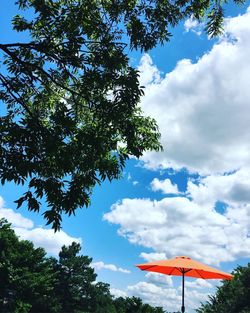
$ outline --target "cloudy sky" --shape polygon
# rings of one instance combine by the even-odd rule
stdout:
[[[165,151],[158,153],[147,152],[140,161],[132,160],[128,162],[122,180],[112,183],[105,183],[96,189],[89,209],[80,210],[76,217],[66,218],[63,224],[63,230],[56,234],[45,226],[41,216],[29,213],[24,209],[16,210],[13,202],[22,194],[22,189],[11,184],[0,188],[0,216],[6,217],[12,224],[20,238],[32,240],[36,246],[43,246],[50,255],[56,255],[63,244],[67,245],[74,240],[82,243],[82,253],[91,256],[100,281],[110,282],[112,293],[117,296],[138,296],[152,305],[163,306],[169,311],[179,309],[181,301],[180,279],[156,274],[141,272],[133,265],[157,259],[171,258],[178,255],[186,255],[226,271],[232,271],[238,264],[245,265],[250,257],[250,107],[250,65],[249,61],[250,49],[250,0],[245,7],[237,8],[230,6],[226,10],[225,33],[219,38],[210,41],[203,31],[203,26],[191,19],[186,21],[175,30],[173,40],[164,47],[158,47],[146,55],[131,54],[131,64],[138,67],[141,73],[141,84],[145,86],[145,94],[141,104],[146,115],[153,116],[157,121],[162,135],[161,141]],[[214,293],[214,286],[219,285],[221,281],[209,281],[188,279],[186,285],[186,304],[188,312],[194,312],[201,301],[205,301],[208,294]],[[1,28],[6,30],[1,36],[1,42],[14,40],[16,35],[10,32],[9,20],[15,13],[14,7],[9,6],[9,1],[5,0],[5,12],[0,12]]]

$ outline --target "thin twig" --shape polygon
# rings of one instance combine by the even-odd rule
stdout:
[[[21,100],[21,96],[17,93],[19,97],[19,98],[16,96],[15,95],[12,91],[9,85],[9,83],[7,79],[0,73],[0,79],[3,85],[7,90],[14,100],[18,103],[27,111],[30,116],[34,118],[34,115],[33,114],[25,103]]]

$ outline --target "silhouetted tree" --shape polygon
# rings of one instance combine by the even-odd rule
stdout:
[[[86,256],[78,255],[81,249],[80,244],[74,242],[69,247],[63,246],[59,254],[59,260],[56,266],[56,271],[59,273],[58,278],[57,293],[59,296],[59,300],[62,306],[62,312],[70,312],[74,313],[79,312],[91,312],[91,299],[93,294],[93,290],[95,287],[94,283],[97,275],[94,273],[94,269],[90,267],[92,259]]]
[[[0,283],[0,312],[20,312],[24,313],[28,312],[33,313],[56,313],[60,307],[57,301],[54,289],[54,285],[56,281],[56,274],[53,269],[52,265],[53,261],[49,258],[47,258],[44,249],[40,248],[35,249],[33,245],[30,241],[19,240],[12,229],[11,230],[10,225],[6,220],[2,219],[0,221]]]

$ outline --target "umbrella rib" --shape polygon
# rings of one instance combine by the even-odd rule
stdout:
[[[145,271],[150,270],[148,269],[158,266],[156,265],[151,265],[147,267],[142,269],[141,270]]]
[[[221,279],[227,279],[225,275],[220,273],[218,273],[216,274],[221,276]],[[219,277],[218,279],[220,279]]]
[[[184,273],[184,275],[193,269],[189,269],[185,270],[185,268],[176,268],[178,269],[180,273]],[[172,269],[171,274],[173,271]]]
[[[168,275],[172,275],[172,274],[175,269],[174,266]]]
[[[205,279],[197,269],[195,269],[196,273],[203,279]]]
[[[185,271],[184,269],[184,274],[185,274],[192,270],[193,269],[188,269]]]

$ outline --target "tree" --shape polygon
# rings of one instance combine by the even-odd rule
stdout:
[[[206,30],[213,37],[222,31],[223,11],[223,0],[155,0],[151,1],[117,0],[16,0],[17,5],[24,13],[13,17],[13,30],[20,32],[26,32],[29,39],[24,42],[0,43],[0,48],[3,58],[0,75],[0,99],[6,106],[7,113],[1,117],[0,128],[0,177],[2,185],[9,180],[18,184],[26,184],[28,190],[16,201],[18,209],[26,202],[28,209],[37,212],[41,211],[41,198],[47,203],[47,209],[43,211],[44,219],[57,231],[60,227],[63,213],[74,214],[77,208],[89,205],[93,187],[107,179],[111,181],[120,177],[126,161],[131,156],[140,157],[146,149],[159,150],[161,146],[159,141],[160,135],[154,119],[144,116],[139,106],[140,97],[144,94],[138,80],[138,71],[129,65],[128,49],[138,49],[146,51],[170,39],[169,28],[175,26],[182,20],[189,17],[208,20]],[[234,0],[238,4],[246,2],[243,0]]]
[[[234,272],[234,278],[230,281],[224,281],[222,286],[217,288],[217,291],[215,295],[209,297],[209,301],[201,306],[197,311],[199,313],[250,313],[250,263],[245,267],[239,266]]]
[[[136,297],[128,297],[124,298],[120,297],[116,299],[115,298],[114,303],[116,308],[116,312],[119,313],[164,313],[163,309],[160,307],[153,307],[148,304],[144,304],[140,298]]]
[[[56,280],[56,274],[52,267],[52,260],[46,257],[45,249],[39,248],[35,249],[32,243],[28,241],[19,240],[5,219],[0,219],[0,278],[1,282],[0,287],[0,312],[17,313],[57,313],[60,306],[57,303],[53,287]]]
[[[112,295],[110,293],[109,284],[98,282],[98,284],[97,282],[92,290],[91,301],[90,308],[91,308],[90,312],[101,313],[107,313],[105,312],[113,313],[117,313],[117,312],[113,299]]]
[[[59,254],[59,261],[55,264],[55,269],[58,273],[58,281],[57,285],[56,292],[59,296],[59,301],[61,304],[62,312],[82,313],[87,312],[94,312],[91,309],[92,296],[94,292],[93,289],[95,288],[94,283],[97,275],[94,273],[94,269],[90,267],[92,259],[86,256],[78,255],[81,249],[80,244],[74,242],[69,247],[63,246]]]

